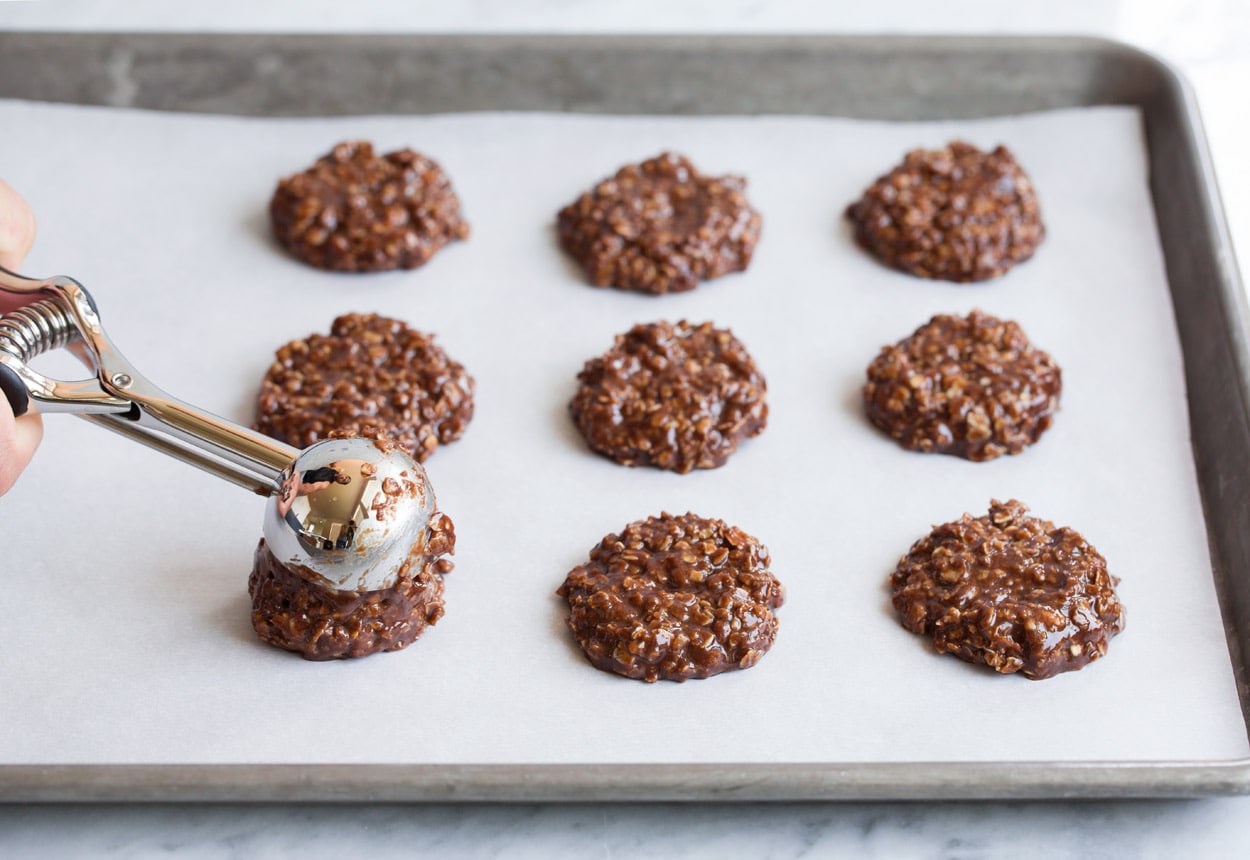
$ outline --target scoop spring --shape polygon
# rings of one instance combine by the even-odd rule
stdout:
[[[44,299],[0,316],[0,349],[24,363],[43,353],[64,347],[78,336],[77,329],[64,308],[54,299]]]

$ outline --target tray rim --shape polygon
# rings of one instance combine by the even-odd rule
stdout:
[[[32,765],[0,764],[0,802],[369,801],[681,801],[1003,799],[1092,797],[1149,798],[1250,794],[1250,755],[1230,760],[1120,761],[762,763],[583,765],[490,764],[478,765],[217,764],[108,764]],[[867,54],[895,54],[925,50],[947,55],[971,55],[991,49],[1087,53],[1102,60],[1109,70],[1134,64],[1152,77],[1143,93],[1164,101],[1183,121],[1181,129],[1201,183],[1197,186],[1208,243],[1215,247],[1216,296],[1228,320],[1226,327],[1239,384],[1233,393],[1242,426],[1250,429],[1250,319],[1197,102],[1191,86],[1173,66],[1149,52],[1112,39],[1085,36],[629,34],[445,34],[361,35],[212,33],[75,33],[23,31],[0,33],[0,56],[11,43],[166,43],[312,46],[365,44],[378,47],[458,44],[475,50],[532,45],[547,48],[602,45],[614,48],[826,51],[853,48]],[[1212,545],[1212,562],[1243,712],[1250,730],[1250,691],[1242,654],[1249,649],[1228,605],[1230,574]],[[1134,100],[1071,102],[1070,107],[1101,103],[1136,104],[1148,120],[1152,104],[1144,95]],[[1209,536],[1213,530],[1205,484],[1202,495]]]
[[[1007,800],[1091,798],[1150,799],[1248,794],[1246,779],[1250,758],[1224,761],[918,762],[580,765],[490,764],[479,765],[189,764],[0,765],[0,802],[434,802],[677,802]]]

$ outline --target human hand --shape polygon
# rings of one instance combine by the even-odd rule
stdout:
[[[15,420],[7,399],[0,397],[0,496],[8,491],[29,462],[42,437],[42,425],[40,416],[31,410]],[[16,272],[33,244],[35,233],[34,217],[26,201],[0,178],[0,266]],[[0,313],[15,309],[23,300],[0,291]]]

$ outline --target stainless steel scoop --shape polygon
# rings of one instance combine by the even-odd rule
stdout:
[[[73,413],[268,498],[263,525],[265,541],[279,561],[308,569],[326,587],[342,591],[368,591],[391,587],[413,548],[425,542],[436,502],[425,472],[404,450],[363,438],[322,441],[302,451],[175,399],[151,383],[118,351],[102,328],[94,300],[78,281],[64,275],[40,281],[0,268],[0,291],[14,309],[0,317],[0,386],[17,416],[35,405],[39,413]],[[64,346],[94,372],[94,378],[68,381],[50,378],[28,367],[34,356]]]

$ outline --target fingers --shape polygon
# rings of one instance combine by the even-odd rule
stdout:
[[[28,204],[12,187],[0,178],[0,266],[16,271],[31,248],[35,239],[36,227],[33,214]]]
[[[0,397],[0,496],[7,492],[30,461],[42,437],[43,431],[41,418],[37,413],[31,412],[15,419],[7,399]],[[24,199],[0,178],[0,265],[17,272],[34,241],[36,228],[33,213]],[[4,294],[0,292],[0,312],[18,305],[4,302]]]
[[[6,398],[0,396],[0,495],[6,493],[13,485],[20,474],[30,461],[42,437],[43,429],[40,415],[32,412],[15,419]]]

